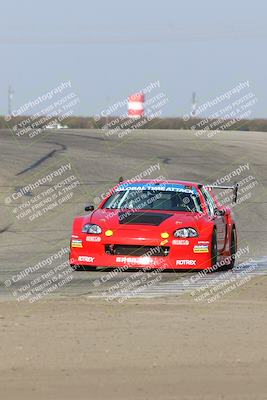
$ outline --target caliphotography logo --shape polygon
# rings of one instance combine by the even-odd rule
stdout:
[[[267,126],[266,55],[265,49],[267,4],[263,1],[173,1],[156,2],[151,0],[130,2],[104,0],[96,2],[78,0],[74,2],[25,0],[1,2],[0,46],[1,52],[0,83],[0,281],[1,399],[35,400],[40,399],[145,400],[267,400],[266,371],[267,210]]]

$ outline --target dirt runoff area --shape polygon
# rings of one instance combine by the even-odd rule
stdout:
[[[81,297],[49,299],[32,304],[19,304],[15,301],[0,301],[1,339],[1,372],[0,376],[1,398],[6,400],[13,399],[58,399],[132,400],[147,399],[225,399],[243,399],[250,400],[267,398],[267,348],[266,344],[267,330],[267,292],[266,277],[262,276],[253,279],[246,285],[213,304],[199,304],[188,295],[153,299],[133,299],[122,304],[108,303],[103,300]]]

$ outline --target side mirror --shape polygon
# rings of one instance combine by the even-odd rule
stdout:
[[[83,210],[88,211],[93,211],[94,210],[94,206],[93,205],[89,205],[84,207],[86,208]]]

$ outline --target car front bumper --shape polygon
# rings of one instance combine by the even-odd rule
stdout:
[[[78,236],[73,235],[70,248],[70,264],[74,266],[89,266],[112,267],[116,268],[121,267],[126,268],[142,268],[146,269],[154,268],[183,270],[186,269],[191,270],[206,269],[211,267],[211,245],[209,241],[198,238],[183,239],[141,238],[112,238],[82,234]]]

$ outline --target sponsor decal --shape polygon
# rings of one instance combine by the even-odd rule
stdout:
[[[197,189],[193,187],[188,188],[190,187],[180,184],[172,184],[162,183],[158,184],[148,183],[124,183],[115,189],[116,192],[125,191],[132,191],[130,190],[139,191],[151,190],[154,191],[165,191],[178,192],[192,194],[197,194]]]
[[[172,244],[175,245],[187,245],[185,246],[189,245],[190,241],[189,243],[189,240],[180,240],[176,239],[172,241]]]
[[[94,261],[95,259],[95,257],[83,256],[79,256],[78,259],[78,261],[84,261],[89,263]]]
[[[99,242],[101,241],[101,237],[97,236],[87,236],[86,239],[87,242]]]
[[[80,239],[72,239],[71,244],[72,247],[77,248],[81,248],[83,247],[82,240]]]
[[[133,257],[116,257],[116,262],[130,263],[135,264],[143,264],[147,265],[154,262],[153,261],[151,258],[147,257],[137,257],[139,258]]]
[[[200,245],[195,245],[193,249],[193,252],[196,253],[207,253],[209,252],[209,248],[208,244],[202,244]]]
[[[192,266],[196,265],[196,260],[176,260],[176,265],[188,265]]]

